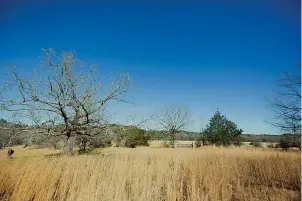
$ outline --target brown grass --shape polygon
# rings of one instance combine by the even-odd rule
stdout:
[[[18,149],[14,159],[0,158],[0,200],[22,201],[37,200],[70,200],[91,201],[95,200],[110,201],[125,201],[132,200],[151,201],[167,200],[172,201],[189,200],[193,201],[246,200],[250,201],[287,200],[301,200],[300,191],[300,152],[283,152],[271,150],[251,148],[231,148],[204,147],[197,149],[176,149],[162,148],[158,149],[146,148],[127,149],[123,148],[111,148],[94,151],[92,155],[81,155],[69,157],[53,157],[37,156],[47,151],[35,150],[40,153],[34,157],[18,157]],[[24,149],[22,156],[26,156],[26,151],[31,149]],[[5,155],[4,150],[0,155]]]

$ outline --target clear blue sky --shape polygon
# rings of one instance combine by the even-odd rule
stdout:
[[[267,100],[272,96],[276,80],[281,77],[283,72],[295,69],[300,60],[300,0],[263,0],[259,1],[249,0],[233,1],[211,0],[193,4],[185,3],[130,4],[106,3],[78,3],[67,2],[55,3],[35,1],[30,3],[4,0],[0,4],[0,65],[4,72],[3,66],[10,64],[16,64],[24,73],[32,70],[34,65],[39,63],[40,49],[51,47],[57,50],[74,50],[79,58],[89,63],[100,63],[100,71],[105,75],[109,73],[129,72],[135,82],[136,88],[131,94],[137,104],[135,108],[125,105],[116,105],[115,110],[121,112],[113,118],[121,122],[131,110],[138,120],[141,116],[150,114],[167,104],[182,103],[190,108],[195,122],[190,126],[189,130],[197,130],[201,124],[205,124],[217,109],[234,121],[247,133],[273,133],[277,131],[263,121],[272,114],[266,108]],[[0,79],[4,80],[6,76],[3,72]],[[202,123],[198,122],[201,115]]]

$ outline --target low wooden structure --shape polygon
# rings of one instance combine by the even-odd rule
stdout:
[[[175,148],[193,148],[193,146],[194,148],[193,143],[189,143],[191,144],[175,144]]]

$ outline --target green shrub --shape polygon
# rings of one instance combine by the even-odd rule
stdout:
[[[195,147],[197,148],[201,146],[204,146],[209,145],[209,144],[206,139],[206,137],[202,134],[204,133],[200,133],[200,134],[195,142]]]
[[[111,145],[111,140],[109,139],[92,138],[90,141],[89,147],[90,146],[92,148],[97,148],[110,147]]]
[[[169,148],[170,147],[169,143],[165,142],[163,144],[163,148]]]
[[[269,141],[265,138],[262,138],[262,142],[267,142]]]
[[[277,146],[276,146],[272,143],[271,143],[266,146],[269,148],[277,148]]]
[[[234,139],[232,144],[235,146],[242,146],[243,145],[242,141],[243,143],[244,139],[242,136],[238,136],[235,138]]]
[[[243,145],[242,141],[241,141],[237,140],[239,141],[234,141],[233,144],[235,146],[242,146]]]
[[[292,145],[292,144],[289,139],[285,138],[282,138],[279,140],[278,147],[283,149],[287,149],[293,146]]]
[[[150,138],[146,133],[144,130],[136,128],[137,127],[133,127],[128,129],[127,129],[125,137],[125,147],[134,148],[137,146],[149,146],[148,141]]]
[[[197,148],[202,146],[202,141],[198,140],[196,141],[195,142],[195,147]]]
[[[261,143],[259,142],[250,142],[249,145],[256,147],[262,147]]]

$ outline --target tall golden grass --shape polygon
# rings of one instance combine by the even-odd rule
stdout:
[[[300,191],[301,166],[300,164],[300,152],[284,152],[261,149],[204,147],[197,149],[172,149],[166,148],[158,149],[146,148],[126,149],[110,148],[96,152],[92,155],[79,155],[70,157],[56,156],[17,157],[13,159],[1,158],[0,163],[0,200],[21,201],[37,200],[42,201],[52,200],[89,201],[99,200],[104,201],[128,201],[132,200],[147,201],[176,201],[186,200],[193,201],[246,200],[250,201],[257,200],[261,201],[276,200],[280,201],[287,200],[301,200]]]

